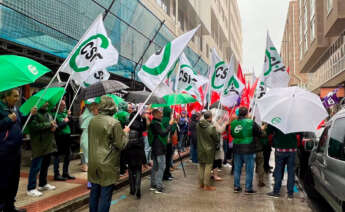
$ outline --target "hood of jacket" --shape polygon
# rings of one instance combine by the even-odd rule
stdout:
[[[212,124],[210,122],[204,119],[202,120],[200,120],[199,125],[201,128],[206,128],[210,126]]]

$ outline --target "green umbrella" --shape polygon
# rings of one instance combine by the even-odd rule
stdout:
[[[31,59],[25,57],[13,55],[0,55],[0,92],[35,82],[34,81],[51,70],[43,65]]]
[[[38,106],[37,107],[38,109],[42,107],[46,102],[49,102],[50,109],[51,109],[58,103],[65,93],[65,92],[64,88],[60,87],[51,87],[53,88],[48,88],[45,94],[42,98]],[[29,98],[20,108],[20,112],[25,116],[29,114],[32,107],[34,107],[36,103],[43,94],[45,89],[42,90]]]
[[[122,98],[117,96],[118,95],[111,94],[107,94],[105,95],[111,97],[114,101],[116,105],[117,105],[122,102],[125,102],[123,98],[122,100]],[[95,100],[96,103],[100,103],[100,98],[102,97],[96,97]]]
[[[153,104],[152,106],[153,108],[158,107],[163,107],[167,106],[178,105],[192,103],[196,102],[197,100],[192,97],[191,95],[183,93],[179,93],[181,94],[175,94],[167,95],[163,97],[166,102],[166,104]]]

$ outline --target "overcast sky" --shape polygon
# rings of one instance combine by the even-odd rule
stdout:
[[[247,70],[250,69],[250,73],[254,67],[257,76],[261,73],[264,60],[264,52],[266,44],[266,34],[268,30],[274,44],[280,51],[281,44],[288,8],[289,0],[237,0],[239,7],[242,21],[243,41],[243,56],[242,67]]]

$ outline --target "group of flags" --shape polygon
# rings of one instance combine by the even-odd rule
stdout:
[[[196,99],[201,109],[217,101],[224,106],[228,108],[239,106],[253,107],[255,100],[260,98],[264,95],[268,88],[287,87],[290,77],[278,53],[268,34],[265,55],[265,61],[262,75],[257,79],[253,79],[251,83],[246,83],[240,64],[236,66],[235,56],[232,56],[228,64],[219,56],[214,48],[211,51],[212,60],[208,72],[208,77],[203,76],[197,72],[191,64],[187,57],[183,52],[189,42],[200,27],[200,25],[194,29],[180,36],[169,42],[157,53],[151,56],[141,68],[138,75],[141,81],[157,96],[162,97],[169,94],[176,93],[186,93],[191,95]],[[59,71],[70,74],[70,78],[74,80],[79,86],[86,87],[99,81],[109,79],[110,75],[106,69],[108,67],[117,64],[119,53],[113,46],[104,26],[103,21],[103,15],[100,14],[85,33],[61,67]]]

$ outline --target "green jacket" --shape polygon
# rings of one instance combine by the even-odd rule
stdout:
[[[89,123],[88,132],[89,161],[88,162],[88,180],[93,183],[98,184],[102,186],[108,186],[116,183],[119,178],[120,166],[120,152],[124,149],[127,144],[128,140],[128,135],[123,132],[120,122],[112,117],[106,115],[100,114],[93,117]]]
[[[57,114],[57,118],[56,119],[58,125],[57,134],[60,135],[66,135],[71,134],[71,130],[69,125],[66,121],[65,123],[64,120],[68,116],[66,111],[62,112],[60,112]]]
[[[36,115],[32,116],[32,118],[28,126],[29,130],[32,150],[32,157],[35,158],[49,154],[57,151],[56,143],[55,139],[54,132],[51,131],[51,122],[53,119],[51,115],[48,111],[40,110],[39,110]]]
[[[213,163],[213,162],[215,158],[216,147],[220,140],[220,136],[217,132],[215,127],[210,123],[206,120],[201,120],[197,126],[197,147],[198,159],[199,163],[204,163],[209,164]]]
[[[249,144],[253,142],[253,120],[249,119],[242,119],[238,120],[235,120],[231,122],[231,133],[234,139],[234,141],[233,139],[234,144]]]

